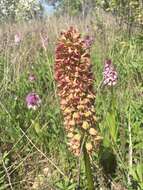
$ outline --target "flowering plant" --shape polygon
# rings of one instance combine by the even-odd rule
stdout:
[[[64,119],[64,124],[65,130],[67,134],[68,140],[68,144],[69,148],[76,156],[80,156],[82,151],[83,153],[85,162],[85,166],[88,180],[88,185],[90,190],[93,190],[94,188],[90,165],[89,154],[93,153],[93,151],[100,145],[101,138],[97,131],[95,123],[96,121],[94,105],[95,95],[93,87],[94,79],[92,71],[92,66],[90,61],[90,57],[89,50],[87,47],[87,39],[81,37],[80,33],[75,29],[72,26],[68,31],[62,32],[57,44],[56,50],[55,65],[55,79],[57,83],[58,93],[60,100],[61,109],[63,113]]]
[[[31,93],[29,93],[26,97],[26,102],[28,109],[32,109],[35,110],[40,106],[41,102],[41,100],[38,94],[33,92]]]
[[[116,85],[117,81],[117,72],[114,67],[111,60],[109,59],[105,61],[103,75],[104,79],[103,77],[103,84],[107,86],[112,86]]]
[[[64,119],[64,124],[67,135],[69,139],[68,146],[69,144],[70,149],[77,157],[80,153],[81,143],[82,136],[86,136],[86,147],[88,152],[92,152],[100,140],[100,138],[96,129],[95,124],[96,120],[94,106],[95,94],[93,88],[93,75],[91,67],[90,56],[88,51],[85,46],[86,40],[82,39],[79,34],[75,29],[71,27],[67,32],[63,32],[58,42],[56,50],[55,71],[55,78],[57,82],[58,94],[60,97],[61,110],[63,111]]]

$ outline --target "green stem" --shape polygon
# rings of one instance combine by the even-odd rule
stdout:
[[[90,159],[86,149],[85,144],[83,146],[83,153],[85,166],[85,170],[87,179],[88,186],[88,190],[95,190],[94,185],[92,173],[90,161]]]

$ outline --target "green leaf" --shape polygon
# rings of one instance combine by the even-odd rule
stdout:
[[[111,111],[113,112],[108,112],[106,118],[106,123],[109,130],[110,135],[114,143],[115,142],[117,141],[118,130],[118,126],[116,122],[115,112]]]
[[[34,122],[34,126],[33,124],[35,130],[38,135],[41,133],[41,128],[39,123],[37,121],[35,124]]]

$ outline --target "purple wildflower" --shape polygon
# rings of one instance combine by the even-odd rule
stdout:
[[[17,46],[21,41],[21,35],[18,33],[14,35],[14,41]]]
[[[41,99],[40,99],[39,95],[33,92],[31,93],[29,93],[26,97],[26,102],[28,109],[32,109],[35,110],[39,107],[41,103]]]
[[[94,41],[92,36],[86,35],[84,38],[85,45],[87,49],[91,48],[92,45]]]
[[[109,86],[114,86],[117,82],[117,72],[112,64],[112,61],[109,59],[105,61],[103,74],[104,78],[103,80],[103,84]]]
[[[28,79],[29,79],[30,82],[34,82],[36,79],[35,75],[34,74],[30,74]]]

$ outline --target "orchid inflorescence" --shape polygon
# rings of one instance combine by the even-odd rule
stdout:
[[[14,36],[14,41],[15,45],[19,45],[21,41],[21,34],[20,33],[16,33]]]
[[[86,35],[84,38],[85,46],[87,49],[91,48],[92,45],[94,41],[93,37],[89,35]]]
[[[37,110],[37,108],[39,108],[41,104],[41,100],[39,95],[34,91],[35,92],[31,91],[33,92],[29,92],[28,95],[27,94],[25,101],[26,99],[26,104],[28,109]],[[28,78],[30,83],[34,83],[36,80],[36,76],[34,74],[30,73]]]
[[[29,93],[26,97],[26,102],[28,109],[32,109],[35,110],[40,106],[41,102],[41,100],[38,94],[34,92]]]
[[[103,84],[106,86],[114,86],[117,82],[117,72],[114,67],[111,60],[109,59],[108,58],[105,62],[104,66],[103,77]]]
[[[34,74],[30,74],[28,79],[29,79],[30,82],[34,82],[36,80],[36,76]]]
[[[89,48],[87,50],[86,39],[82,38],[78,31],[72,27],[66,32],[62,32],[57,44],[56,50],[55,67],[55,79],[57,83],[58,93],[60,100],[61,109],[63,113],[64,119],[64,124],[65,130],[67,134],[68,140],[68,145],[70,149],[76,156],[80,156],[82,140],[85,139],[85,145],[88,152],[89,153],[93,152],[94,148],[95,148],[100,144],[101,138],[99,135],[95,126],[96,119],[94,106],[95,94],[93,89],[93,85],[94,81],[93,76],[90,59]]]

